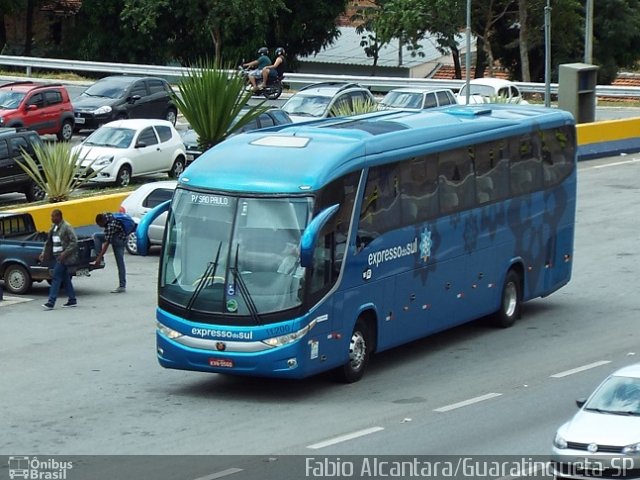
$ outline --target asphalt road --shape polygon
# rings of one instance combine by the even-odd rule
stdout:
[[[73,478],[140,478],[197,480],[220,478],[312,478],[303,461],[310,457],[365,455],[548,455],[555,429],[575,412],[575,398],[586,396],[611,370],[638,360],[639,345],[637,280],[640,270],[638,251],[640,154],[580,163],[574,277],[568,286],[549,297],[526,303],[522,320],[508,330],[495,330],[478,321],[376,356],[362,382],[350,385],[335,384],[327,375],[300,381],[254,379],[161,369],[155,360],[154,317],[158,255],[156,250],[148,257],[127,257],[129,286],[126,294],[109,294],[117,278],[112,255],[107,256],[107,269],[76,280],[79,308],[42,311],[48,286],[36,285],[30,294],[0,302],[0,320],[3,330],[0,352],[0,455],[60,455],[76,464]],[[77,455],[141,455],[122,457],[81,457]],[[147,457],[143,455],[181,455],[177,457]],[[0,462],[0,478],[4,478],[4,462]]]

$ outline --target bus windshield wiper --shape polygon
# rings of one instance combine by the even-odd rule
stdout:
[[[229,268],[234,276],[234,281],[247,307],[252,318],[258,325],[262,323],[260,319],[259,314],[254,302],[243,278],[238,268],[238,264],[239,244],[237,244],[234,265]]]
[[[199,282],[191,296],[187,304],[186,309],[187,311],[191,311],[193,305],[204,288],[212,283],[213,283],[218,264],[222,244],[221,240],[218,247],[216,257],[214,262],[208,262],[205,270],[199,280]]]

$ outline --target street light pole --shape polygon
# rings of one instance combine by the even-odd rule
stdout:
[[[586,0],[586,8],[585,31],[585,41],[584,64],[591,64],[593,60],[592,53],[593,25],[594,5],[593,0]]]
[[[550,0],[547,0],[547,3],[544,9],[545,42],[545,107],[550,107],[550,101],[551,95],[550,91],[551,77],[551,14]]]
[[[471,51],[471,0],[467,0],[466,11],[466,53],[465,66],[466,70],[465,79],[466,85],[465,89],[466,93],[466,104],[469,105],[470,101],[470,87]]]

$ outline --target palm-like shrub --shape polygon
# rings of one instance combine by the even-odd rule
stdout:
[[[79,153],[79,149],[74,150],[68,142],[58,142],[53,144],[34,145],[35,158],[23,149],[22,160],[17,161],[21,168],[31,177],[38,187],[44,191],[50,203],[62,202],[68,200],[71,193],[86,183],[98,173],[91,170],[91,165],[84,167],[79,166],[82,160]],[[85,175],[80,175],[85,168],[92,173]]]
[[[334,105],[331,110],[331,116],[335,117],[356,115],[368,113],[378,110],[378,104],[370,100],[363,100],[359,98],[354,99],[351,108],[348,104]]]
[[[198,67],[187,70],[178,83],[179,95],[173,94],[174,100],[179,109],[199,137],[199,143],[203,151],[222,141],[235,131],[241,128],[266,110],[262,103],[248,109],[244,115],[239,116],[242,109],[248,102],[253,94],[245,89],[245,81],[239,71],[218,69],[218,64],[203,62]]]

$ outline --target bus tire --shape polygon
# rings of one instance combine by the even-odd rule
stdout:
[[[521,275],[514,269],[510,269],[507,274],[502,290],[500,309],[494,316],[494,325],[501,328],[507,328],[512,326],[521,316],[522,292],[522,282]]]
[[[353,383],[359,381],[363,376],[369,361],[373,344],[368,326],[363,318],[359,318],[356,323],[349,342],[349,353],[348,351],[349,360],[341,367],[336,372],[338,379],[345,383]]]

